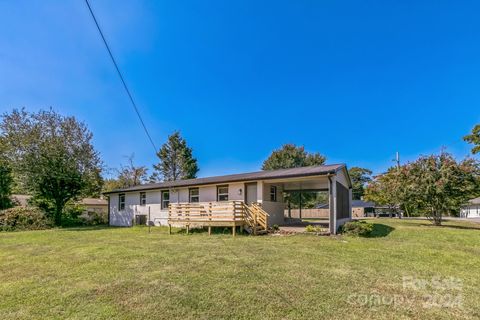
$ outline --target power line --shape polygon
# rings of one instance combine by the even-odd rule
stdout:
[[[136,104],[130,91],[117,64],[115,59],[110,48],[102,31],[97,20],[88,0],[85,0],[87,6],[89,10],[97,28],[105,45],[109,55],[114,65],[119,77],[135,111],[148,138],[155,151],[155,155],[158,149],[156,147],[141,116]]]

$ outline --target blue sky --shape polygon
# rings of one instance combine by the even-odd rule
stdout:
[[[161,145],[173,130],[180,130],[198,158],[202,176],[257,170],[271,151],[285,143],[294,143],[327,156],[329,163],[345,162],[349,166],[364,166],[379,172],[391,165],[395,152],[399,151],[404,161],[439,150],[443,146],[458,157],[465,157],[471,148],[461,140],[480,119],[480,2],[474,1],[415,1],[119,1],[91,0],[92,5],[156,144]],[[108,167],[117,167],[125,161],[125,156],[134,153],[137,164],[149,166],[156,161],[153,151],[131,107],[83,1],[21,1],[0,1],[0,112],[20,106],[32,111],[51,106],[61,113],[75,116],[86,123],[94,134],[94,143]]]

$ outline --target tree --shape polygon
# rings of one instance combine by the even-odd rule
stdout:
[[[274,150],[268,158],[264,162],[262,166],[262,170],[271,170],[291,168],[310,166],[319,165],[323,165],[327,159],[319,153],[310,153],[306,152],[303,146],[297,146],[293,144],[285,144],[279,150]]]
[[[351,179],[352,183],[352,189],[353,199],[357,200],[361,199],[364,195],[364,188],[367,183],[371,181],[371,179],[372,171],[368,169],[359,167],[353,167],[349,169],[349,175]]]
[[[13,180],[11,169],[3,157],[0,161],[0,211],[12,207],[11,195]]]
[[[474,145],[471,151],[473,153],[471,154],[476,154],[480,152],[480,124],[477,124],[472,130],[471,134],[465,136],[463,139],[467,142]]]
[[[384,174],[378,177],[368,185],[365,194],[365,198],[376,203],[387,205],[392,208],[402,208],[407,215],[415,211],[426,216],[436,225],[441,225],[444,214],[457,214],[461,206],[480,192],[480,172],[479,163],[473,159],[468,158],[458,163],[450,154],[443,152],[438,155],[423,156],[411,163],[398,167],[392,167]]]
[[[10,113],[3,114],[0,129],[1,136],[6,148],[6,155],[19,181],[34,197],[38,201],[46,204],[45,206],[53,210],[49,213],[53,215],[56,226],[61,224],[63,209],[68,201],[85,196],[97,196],[101,190],[102,180],[101,175],[102,165],[99,155],[91,143],[92,135],[84,123],[78,121],[73,117],[62,116],[51,109],[34,113],[28,113],[24,109],[20,110],[15,109]]]
[[[154,165],[154,172],[150,178],[152,182],[161,180],[166,181],[171,181],[196,178],[196,175],[199,170],[197,160],[193,157],[192,150],[187,144],[178,131],[176,131],[168,137],[168,141],[163,145],[157,155],[159,158],[160,162]]]
[[[421,157],[411,164],[411,178],[414,185],[415,197],[419,209],[423,211],[428,218],[436,225],[441,225],[443,215],[459,212],[461,206],[478,193],[480,186],[479,182],[480,172],[478,163],[472,159],[467,159],[458,163],[451,154],[443,152],[439,155],[434,155]]]
[[[364,190],[364,198],[369,201],[371,201],[378,205],[383,205],[388,207],[393,212],[403,211],[409,217],[416,207],[414,199],[414,195],[412,189],[412,184],[410,180],[410,165],[399,166],[391,167],[384,173],[369,182]]]
[[[128,157],[128,161],[127,165],[121,165],[121,169],[114,169],[117,174],[117,178],[105,179],[103,187],[103,192],[111,191],[117,189],[126,188],[142,184],[146,182],[147,178],[147,173],[148,169],[144,166],[134,166],[134,156],[133,154]]]

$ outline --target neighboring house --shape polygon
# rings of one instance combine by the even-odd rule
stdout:
[[[376,207],[375,203],[367,201],[359,200],[352,200],[352,217],[364,217],[373,216],[375,212],[375,207]]]
[[[25,207],[28,206],[28,203],[32,196],[30,195],[16,194],[12,194],[11,196],[12,202],[13,200],[14,205],[19,206]]]
[[[479,218],[480,216],[480,197],[476,198],[475,198],[468,201],[467,205],[463,206],[460,211],[460,216],[464,218]]]
[[[108,202],[106,199],[92,198],[84,198],[77,203],[80,204],[84,207],[86,212],[94,212],[100,214],[105,213],[105,215],[108,211]]]
[[[374,216],[375,210],[375,203],[361,200],[351,200],[352,212],[352,217],[358,218],[363,217]],[[323,218],[329,216],[329,203],[321,203],[323,204],[318,204],[315,208],[311,209],[302,209],[301,214],[302,218]],[[295,217],[296,211],[291,211],[295,214],[291,217]]]
[[[285,204],[283,197],[285,193],[303,190],[328,192],[330,203],[334,204],[329,212],[330,233],[336,234],[339,226],[351,219],[351,199],[352,195],[351,182],[345,165],[341,164],[255,172],[203,178],[173,181],[141,185],[133,187],[105,192],[109,200],[109,223],[113,226],[132,226],[136,220],[149,224],[160,225],[170,225],[172,220],[169,216],[169,209],[174,210],[190,206],[196,210],[201,211],[208,207],[223,206],[231,202],[234,207],[240,202],[244,205],[259,204],[262,210],[268,213],[268,225],[283,224]],[[137,218],[142,215],[146,221]]]
[[[100,214],[107,214],[108,210],[108,202],[106,199],[92,198],[85,198],[75,203],[82,205],[85,209],[85,213],[94,212]],[[33,197],[30,195],[13,194],[11,197],[15,205],[24,207],[28,206],[29,200]]]

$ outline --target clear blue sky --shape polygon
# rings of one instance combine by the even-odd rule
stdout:
[[[391,165],[396,150],[400,152],[403,160],[413,159],[419,155],[439,151],[442,146],[459,157],[467,155],[470,147],[461,140],[480,119],[480,1],[384,1],[116,1],[90,0],[156,144],[161,145],[173,130],[180,130],[193,149],[201,167],[200,176],[257,170],[271,150],[289,142],[326,155],[329,163],[345,162],[350,166],[365,166],[378,172]],[[116,167],[125,161],[124,156],[135,152],[136,163],[150,166],[156,159],[124,92],[83,0],[64,1],[0,1],[0,112],[23,106],[32,111],[51,106],[61,113],[75,116],[86,123],[94,134],[94,143],[108,167]]]

